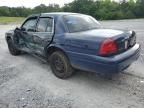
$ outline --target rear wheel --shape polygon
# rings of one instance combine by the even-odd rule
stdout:
[[[9,51],[12,55],[17,56],[15,55],[20,55],[21,53],[21,51],[17,49],[11,39],[8,40],[8,45]]]
[[[56,77],[57,76],[59,78],[64,79],[70,77],[73,73],[74,70],[73,69],[70,64],[68,59],[64,54],[64,53],[60,51],[57,51],[53,53],[52,54],[50,57],[50,65],[52,70]]]

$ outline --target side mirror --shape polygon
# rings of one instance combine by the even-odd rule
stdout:
[[[16,30],[20,30],[20,28],[16,27],[15,31]]]
[[[14,31],[15,31],[15,32],[20,30],[20,28],[16,27]]]
[[[26,29],[22,27],[21,30],[22,31],[26,31]]]

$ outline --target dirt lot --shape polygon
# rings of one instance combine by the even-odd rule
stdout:
[[[143,108],[144,106],[144,48],[144,36],[143,38],[144,30],[144,19],[137,20],[132,20],[110,21],[104,21],[100,23],[106,27],[112,28],[131,29],[137,31],[137,41],[141,44],[142,48],[141,55],[138,61],[134,63],[131,67],[124,72],[116,76],[111,80],[106,79],[94,73],[83,72],[81,71],[77,72],[72,78],[66,80],[62,80],[55,77],[52,73],[50,69],[49,65],[28,54],[24,54],[16,57],[9,54],[6,43],[4,37],[4,33],[8,30],[16,27],[18,25],[14,24],[4,25],[0,25],[0,108]]]

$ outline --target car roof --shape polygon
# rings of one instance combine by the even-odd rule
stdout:
[[[66,12],[52,12],[48,13],[45,13],[33,14],[28,17],[38,17],[39,16],[44,17],[48,16],[57,17],[67,15],[75,15],[73,14],[78,15],[85,15],[83,14],[78,13]]]
[[[49,16],[58,17],[66,15],[75,15],[73,14],[78,15],[80,15],[80,13],[76,13],[66,12],[53,12],[49,13],[41,13],[41,16],[44,17]]]

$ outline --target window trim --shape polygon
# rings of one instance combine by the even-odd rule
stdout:
[[[50,33],[54,34],[54,29],[55,31],[54,27],[55,29],[55,22],[53,17],[46,16],[48,17],[39,17],[36,25],[36,31],[34,32],[39,33]],[[38,26],[40,19],[41,18],[51,18],[53,20],[52,25],[52,31],[50,32],[44,31],[46,32],[38,32],[37,29],[38,31]],[[47,26],[48,26],[48,25],[47,24]]]
[[[24,24],[28,21],[32,19],[36,19],[36,21],[35,28],[33,32],[37,32],[36,31],[37,21],[38,21],[38,17],[29,17],[31,18],[27,18],[23,23],[20,28],[22,28]],[[25,31],[27,32],[31,32],[33,31]]]

